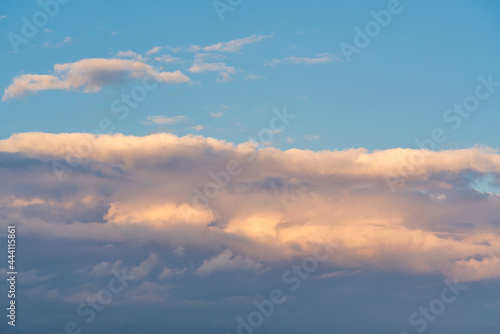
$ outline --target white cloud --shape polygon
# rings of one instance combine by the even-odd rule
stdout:
[[[153,116],[148,116],[147,120],[155,124],[168,124],[173,125],[186,118],[185,116],[179,115],[170,117],[168,116],[157,115]]]
[[[223,116],[224,114],[221,112],[210,112],[209,115],[214,118],[219,118]]]
[[[232,79],[231,75],[237,73],[234,67],[226,65],[226,64],[221,62],[217,63],[206,63],[201,60],[195,60],[189,71],[193,73],[197,73],[212,72],[212,71],[219,72],[219,76],[216,82],[224,82],[228,81]]]
[[[162,47],[158,46],[156,46],[151,49],[147,51],[148,56],[149,55],[157,53],[161,51],[162,49]]]
[[[263,79],[266,77],[263,75],[250,74],[245,76],[245,80],[258,80]]]
[[[180,61],[180,58],[169,56],[171,55],[161,55],[163,56],[156,57],[155,60],[160,62],[167,63],[176,63]]]
[[[191,80],[180,71],[170,72],[160,72],[150,65],[137,60],[119,59],[89,58],[72,63],[60,64],[54,65],[54,71],[52,75],[25,74],[15,78],[12,84],[5,89],[2,101],[6,101],[15,98],[17,98],[43,90],[69,90],[78,91],[82,90],[85,93],[94,93],[100,91],[103,87],[121,83],[126,80],[140,80],[149,75],[157,81],[162,82],[176,84],[185,83]]]
[[[8,17],[8,15],[2,15],[1,17],[0,15],[0,20],[2,20]]]
[[[195,125],[197,126],[192,126],[191,128],[197,131],[200,131],[204,128],[203,125]]]
[[[233,53],[238,52],[247,45],[251,44],[256,43],[264,39],[271,38],[273,35],[257,35],[255,34],[248,37],[229,41],[227,42],[222,42],[205,47],[199,47],[195,46],[191,49],[197,51],[201,49],[206,52],[228,52]]]
[[[282,63],[289,64],[326,64],[334,62],[340,62],[341,58],[335,56],[327,53],[323,53],[313,57],[298,57],[292,56],[281,59],[274,59],[265,61],[265,65],[271,66]]]

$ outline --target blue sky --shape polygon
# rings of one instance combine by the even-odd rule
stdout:
[[[243,2],[232,11],[225,12],[222,22],[210,1],[153,1],[145,5],[115,1],[73,1],[61,6],[60,10],[36,36],[14,53],[7,38],[2,39],[2,75],[0,85],[4,90],[20,74],[49,74],[55,64],[69,63],[88,58],[114,58],[119,51],[132,51],[143,56],[156,45],[165,48],[154,56],[169,55],[180,59],[178,63],[163,64],[166,70],[181,70],[192,79],[192,83],[177,85],[162,84],[148,95],[125,121],[116,121],[116,133],[143,135],[151,131],[165,131],[182,135],[193,132],[192,126],[204,125],[199,134],[238,143],[244,142],[268,124],[272,109],[286,107],[299,118],[274,140],[274,146],[282,148],[296,147],[316,150],[365,147],[371,150],[399,147],[415,148],[414,139],[429,137],[433,128],[442,127],[449,131],[449,138],[441,148],[462,148],[480,144],[496,147],[499,94],[494,94],[455,132],[441,119],[444,111],[474,92],[478,77],[492,74],[494,79],[500,77],[497,15],[500,9],[495,1],[436,3],[421,1],[401,1],[401,10],[369,45],[347,62],[340,48],[342,41],[353,45],[354,27],[363,27],[373,19],[369,12],[387,9],[386,1],[354,2],[319,2],[306,5],[296,1]],[[34,95],[0,103],[3,119],[0,136],[5,139],[15,132],[41,131],[57,133],[89,131],[97,127],[101,118],[114,116],[110,111],[110,103],[123,92],[128,93],[137,82],[107,87],[95,94],[63,91],[42,91]],[[164,47],[205,46],[253,36],[273,36],[247,45],[237,52],[224,54],[222,62],[236,69],[231,81],[216,83],[217,72],[188,73],[193,61],[193,51],[172,52]],[[0,21],[2,33],[20,33],[23,16],[31,18],[40,8],[35,1],[7,1],[1,6],[5,18]],[[327,63],[266,65],[266,61],[291,57],[317,57],[325,52],[336,60]],[[140,123],[155,115],[186,117],[183,121],[171,126],[146,126]],[[223,112],[222,118],[210,117],[211,113]],[[247,75],[255,75],[260,79],[244,80]],[[68,36],[71,41],[57,45]]]
[[[500,162],[498,128],[500,121],[500,2],[492,0],[465,1],[385,0],[358,1],[232,0],[105,1],[95,0],[3,0],[0,5],[0,248],[5,249],[7,225],[17,225],[19,266],[18,325],[14,330],[2,320],[0,328],[13,333],[61,333],[68,325],[93,334],[166,332],[183,334],[268,333],[417,334],[498,333],[500,305]],[[273,310],[258,326],[248,327],[260,306],[271,301]],[[6,280],[0,280],[0,308],[6,308]],[[278,289],[287,301],[281,304],[271,297]],[[130,277],[117,293],[116,277]],[[0,262],[0,277],[7,275],[6,262]],[[47,6],[58,11],[49,17],[42,8]]]

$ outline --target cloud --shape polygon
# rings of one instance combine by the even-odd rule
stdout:
[[[2,101],[6,101],[38,92],[44,90],[63,90],[82,91],[85,93],[95,93],[100,91],[104,87],[119,84],[125,81],[140,80],[147,76],[152,77],[155,81],[176,84],[188,82],[191,80],[180,71],[170,72],[160,72],[150,65],[140,61],[124,59],[113,59],[91,58],[82,60],[72,63],[60,64],[56,64],[52,75],[25,74],[15,78],[12,84],[5,89]]]
[[[155,124],[168,124],[173,125],[186,118],[185,116],[179,115],[170,117],[168,116],[154,115],[156,116],[148,116],[147,120]]]
[[[2,20],[8,17],[8,15],[2,15],[1,17],[0,15],[0,20]]]
[[[149,55],[154,54],[160,52],[163,48],[159,46],[156,46],[151,49],[147,51],[148,56]]]
[[[203,125],[195,125],[197,126],[192,126],[191,128],[197,131],[200,131],[204,128]]]
[[[210,112],[209,115],[214,118],[219,118],[223,116],[224,114],[221,112]]]
[[[335,56],[328,53],[318,54],[316,57],[298,57],[292,56],[281,59],[274,59],[265,61],[265,65],[272,66],[282,63],[295,65],[300,64],[326,64],[334,62],[340,62],[341,58]]]
[[[280,150],[270,147],[255,151],[252,143],[234,144],[207,137],[190,135],[182,137],[164,133],[142,137],[111,135],[22,133],[0,141],[0,166],[3,184],[0,193],[0,216],[4,222],[15,221],[27,238],[89,241],[98,240],[106,244],[121,242],[136,243],[145,241],[172,249],[186,249],[183,258],[194,249],[211,255],[198,260],[197,274],[204,275],[221,270],[260,270],[268,266],[310,256],[319,243],[328,242],[339,246],[324,263],[325,271],[396,271],[416,275],[438,274],[464,281],[500,278],[500,194],[483,189],[497,189],[500,182],[500,155],[497,150],[481,147],[436,152],[401,148],[371,151],[362,148],[339,151]],[[138,276],[150,275],[154,270],[159,276],[164,266],[153,257],[137,269]],[[93,268],[94,274],[108,270],[116,261]],[[478,180],[486,180],[494,186],[475,189]],[[75,160],[78,149],[90,145],[91,149],[79,152],[79,160]],[[58,181],[56,172],[64,173],[63,182]],[[398,179],[393,192],[388,183]],[[241,169],[232,176],[236,164]]]
[[[272,35],[257,35],[255,34],[244,38],[232,40],[231,41],[223,42],[204,47],[194,46],[191,47],[191,50],[195,52],[201,50],[208,52],[225,52],[234,53],[238,52],[247,45],[259,42],[260,41],[272,37]]]
[[[319,138],[319,136],[317,135],[304,135],[303,138],[309,141],[316,140],[320,139]]]
[[[163,56],[156,57],[155,60],[160,62],[167,63],[176,63],[180,61],[180,58],[173,57],[169,55],[161,55]]]
[[[221,62],[217,63],[206,63],[201,59],[195,60],[189,71],[193,73],[197,73],[212,72],[212,71],[219,72],[219,76],[216,82],[224,82],[232,80],[231,75],[236,73],[236,69],[234,67],[226,65],[226,64]]]
[[[197,274],[202,276],[210,274],[217,271],[228,271],[243,270],[247,270],[251,269],[256,270],[260,269],[262,265],[259,263],[257,263],[251,259],[242,257],[241,255],[234,255],[230,249],[226,249],[220,253],[220,254],[209,259],[203,261],[203,263],[196,271]]]
[[[48,41],[43,44],[44,47],[49,48],[57,48],[62,47],[62,46],[71,44],[73,41],[72,37],[66,36],[64,39],[59,42],[55,43]]]
[[[140,55],[133,51],[129,50],[125,51],[119,51],[116,53],[116,57],[123,58],[131,58],[140,61],[144,61],[144,58]]]
[[[163,270],[159,276],[159,279],[162,280],[177,276],[179,276],[185,273],[186,271],[186,269],[171,269],[165,266]]]
[[[245,80],[258,80],[266,78],[264,75],[261,75],[251,74],[246,76],[245,75]]]

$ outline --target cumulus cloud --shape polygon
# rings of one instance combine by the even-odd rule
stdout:
[[[150,65],[137,60],[117,59],[92,58],[90,59],[84,59],[73,63],[59,64],[55,64],[53,74],[48,75],[32,74],[25,74],[15,78],[12,84],[5,89],[2,101],[6,101],[15,98],[17,98],[44,90],[65,90],[82,91],[86,93],[94,93],[100,91],[103,87],[117,84],[132,80],[140,80],[147,76],[152,77],[155,81],[176,84],[188,82],[191,80],[180,71],[170,72],[160,72]]]
[[[24,234],[47,238],[113,241],[151,240],[170,245],[174,249],[205,249],[211,252],[222,252],[201,262],[196,272],[206,274],[220,270],[253,270],[297,257],[311,256],[317,244],[327,241],[339,246],[325,263],[345,272],[393,270],[416,274],[441,274],[461,281],[500,278],[500,194],[483,190],[497,189],[500,182],[500,155],[496,149],[478,147],[436,152],[399,148],[371,152],[363,148],[338,151],[279,150],[274,148],[262,148],[256,152],[253,143],[234,144],[211,138],[191,135],[180,137],[170,134],[158,134],[142,137],[113,135],[23,133],[0,141],[0,165],[3,185],[0,191],[0,209],[2,221],[17,221]],[[478,179],[488,179],[494,186],[479,191],[474,188]],[[147,272],[157,261],[152,258],[138,271]],[[58,182],[55,171],[64,173],[63,183]],[[393,178],[399,178],[392,191],[389,185]],[[102,264],[95,273],[110,267]],[[79,149],[90,145],[91,149],[83,151]],[[61,170],[53,167],[67,166]]]

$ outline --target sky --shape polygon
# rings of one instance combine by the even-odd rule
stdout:
[[[356,1],[170,0],[166,1],[4,0],[0,5],[0,181],[0,248],[6,249],[8,224],[18,226],[18,316],[15,330],[3,320],[0,328],[17,333],[151,333],[161,331],[181,333],[307,333],[497,333],[500,328],[500,160],[498,137],[500,98],[500,4],[494,0],[462,1],[388,0]],[[7,307],[7,281],[2,280],[0,305]],[[6,261],[0,265],[3,278],[7,272]]]

